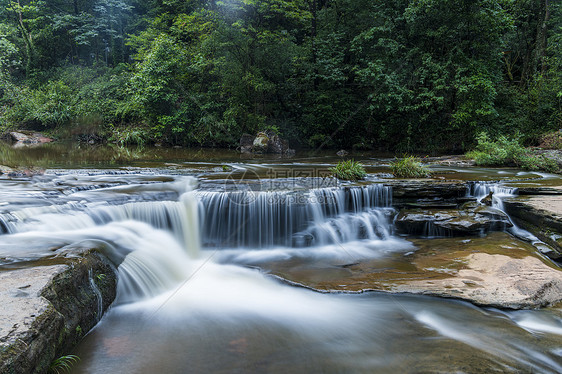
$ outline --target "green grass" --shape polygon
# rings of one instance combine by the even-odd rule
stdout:
[[[431,176],[431,172],[429,168],[421,163],[420,159],[414,156],[405,156],[404,158],[398,159],[391,163],[391,167],[392,173],[395,177],[404,178],[425,178]]]
[[[359,162],[352,160],[338,162],[336,166],[329,169],[335,177],[342,180],[347,180],[354,181],[364,179],[367,175],[363,165]]]

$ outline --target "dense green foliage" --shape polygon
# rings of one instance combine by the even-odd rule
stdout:
[[[334,167],[329,169],[336,178],[343,180],[355,181],[363,179],[367,176],[367,174],[362,164],[353,160],[349,160],[345,161],[341,161]]]
[[[538,142],[542,133],[562,128],[562,4],[546,0],[183,0],[0,0],[0,126],[47,130],[69,135],[101,135],[115,142],[143,144],[151,141],[186,145],[235,146],[241,134],[273,129],[301,146],[435,151],[467,149],[481,130],[494,136],[522,132],[525,142]]]
[[[529,170],[542,170],[550,172],[560,172],[558,164],[553,160],[540,155],[531,154],[531,151],[522,146],[518,137],[509,138],[502,135],[498,137],[495,141],[491,140],[486,133],[480,133],[477,137],[478,143],[474,151],[468,152],[467,157],[475,160],[477,165],[488,166],[514,166]]]
[[[425,178],[431,176],[431,171],[427,166],[423,165],[420,159],[414,156],[404,156],[403,158],[397,159],[391,163],[391,170],[395,177],[404,178]]]

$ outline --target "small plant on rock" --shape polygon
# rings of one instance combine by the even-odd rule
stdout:
[[[392,173],[397,177],[402,178],[425,178],[431,176],[431,171],[427,166],[423,165],[419,158],[412,156],[406,156],[400,159],[397,159],[393,162],[391,164]]]
[[[367,175],[363,165],[359,162],[352,160],[338,162],[336,166],[329,169],[335,177],[342,180],[347,180],[354,181],[364,179]]]
[[[62,356],[54,360],[51,364],[49,368],[49,373],[59,374],[63,373],[70,372],[73,365],[80,361],[79,357],[75,355],[65,355],[67,356]]]

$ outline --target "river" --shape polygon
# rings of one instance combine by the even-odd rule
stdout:
[[[54,146],[29,150],[2,149],[4,160],[42,173],[34,176],[16,175],[0,177],[0,271],[51,263],[81,247],[99,247],[120,267],[117,301],[74,352],[81,359],[71,373],[490,373],[562,373],[562,314],[560,308],[515,311],[480,307],[455,299],[377,292],[355,293],[321,293],[280,280],[280,270],[312,279],[336,277],[350,264],[365,261],[379,261],[381,267],[407,271],[407,255],[440,239],[430,236],[413,239],[394,232],[391,190],[383,183],[389,172],[388,158],[368,154],[358,155],[370,174],[366,182],[344,188],[324,177],[337,158],[329,154],[310,154],[292,159],[242,159],[233,151],[138,149],[79,149]],[[435,166],[437,177],[509,184],[516,180],[549,183],[558,177],[512,170]],[[464,237],[446,242],[452,247]]]

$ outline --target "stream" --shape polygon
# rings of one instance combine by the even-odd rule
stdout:
[[[395,233],[392,188],[384,183],[389,174],[388,158],[367,154],[356,157],[367,165],[369,176],[366,182],[342,186],[324,177],[337,158],[324,153],[293,159],[242,159],[234,152],[179,150],[136,150],[115,159],[108,150],[67,161],[81,151],[54,147],[25,153],[26,163],[45,170],[39,176],[0,176],[0,271],[54,263],[80,248],[99,247],[118,267],[118,286],[116,302],[73,353],[81,358],[71,373],[496,373],[562,373],[562,309],[556,307],[538,310],[504,310],[476,306],[464,301],[427,296],[378,292],[348,293],[321,293],[282,279],[284,273],[313,282],[337,282],[347,275],[349,266],[366,260],[382,269],[408,274],[410,254],[435,246],[456,249],[465,238],[424,235],[412,237]],[[482,196],[493,187],[499,196],[513,193],[513,183],[562,183],[557,176],[513,170],[434,166],[435,177],[484,182],[466,193]],[[490,235],[490,243],[500,246],[507,240],[534,240],[516,227]],[[2,149],[6,160],[18,160],[24,153]]]

